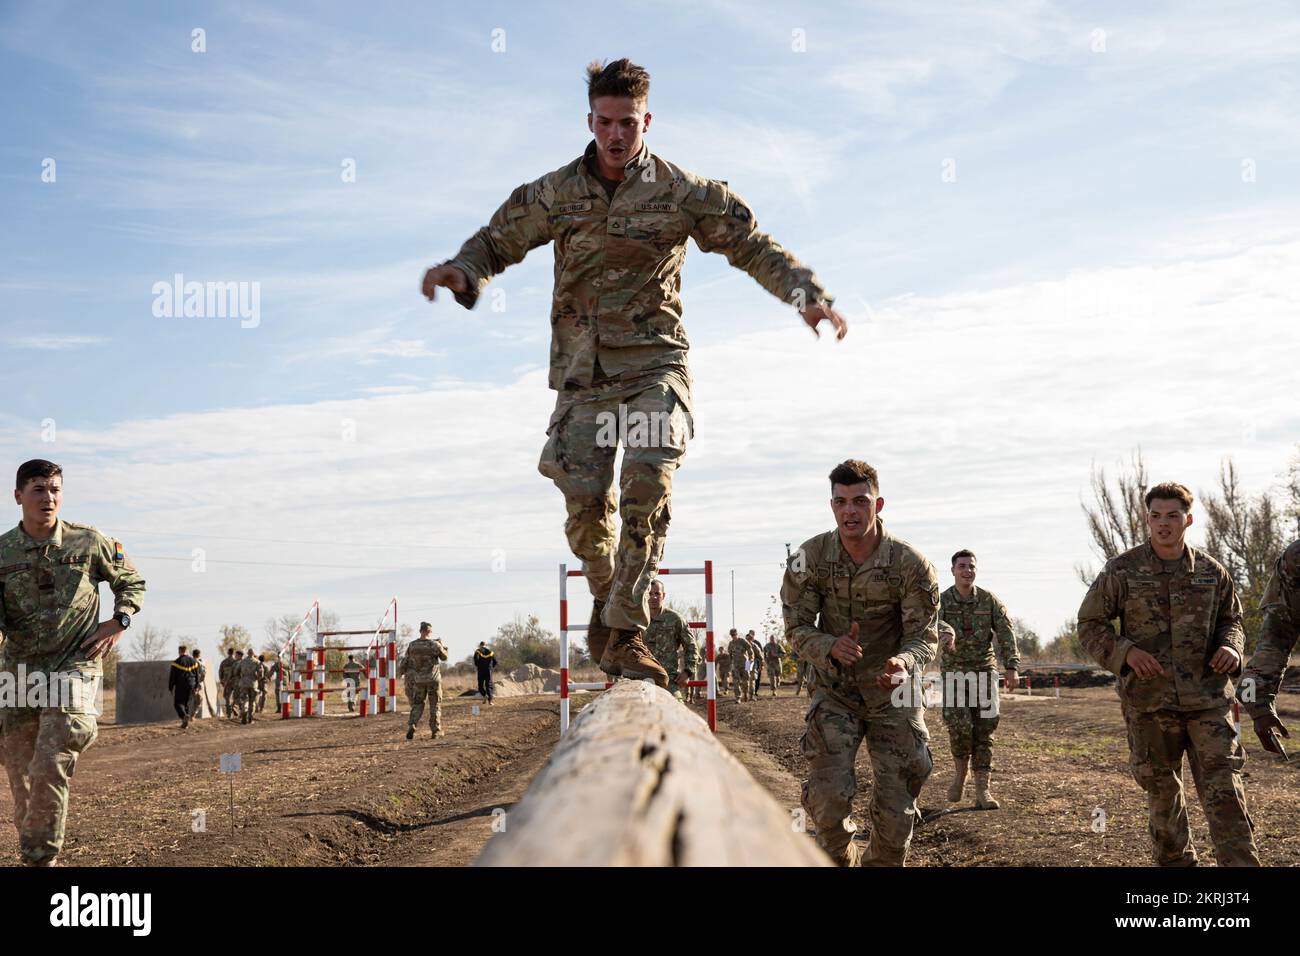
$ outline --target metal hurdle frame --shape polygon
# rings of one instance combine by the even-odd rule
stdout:
[[[570,723],[570,705],[569,694],[571,690],[603,690],[613,686],[613,681],[595,682],[569,682],[569,631],[587,632],[587,624],[570,624],[568,618],[567,578],[585,576],[585,570],[569,570],[567,564],[561,563],[559,568],[560,624],[560,733],[566,733]],[[656,575],[703,575],[705,594],[705,622],[687,622],[688,628],[705,628],[706,678],[702,681],[691,679],[686,686],[707,688],[707,721],[711,731],[716,733],[716,682],[713,616],[713,562],[707,559],[701,567],[677,568],[659,568]]]
[[[316,600],[277,654],[277,666],[283,668],[281,657],[289,650],[293,668],[287,675],[282,672],[280,703],[281,719],[322,716],[326,713],[326,693],[346,693],[346,687],[328,688],[326,684],[329,672],[343,673],[342,669],[328,670],[325,657],[329,650],[365,650],[369,658],[369,670],[355,689],[358,699],[359,716],[364,717],[375,713],[396,712],[396,675],[397,597],[392,597],[376,629],[320,631],[320,604]],[[314,613],[316,643],[307,649],[308,657],[304,671],[297,671],[297,635]],[[371,635],[371,641],[364,645],[348,645],[332,648],[323,644],[326,636]],[[384,627],[391,614],[391,627]]]

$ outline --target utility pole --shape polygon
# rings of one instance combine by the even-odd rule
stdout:
[[[731,622],[732,628],[735,628],[735,588],[734,569],[732,569],[730,573],[731,583],[731,603],[732,607]]]

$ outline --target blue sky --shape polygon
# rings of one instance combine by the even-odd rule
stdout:
[[[586,143],[583,65],[627,54],[652,72],[650,148],[696,173],[725,180],[753,206],[759,225],[814,267],[853,323],[845,343],[811,339],[788,309],[719,257],[689,252],[683,292],[696,382],[697,437],[678,476],[668,562],[714,558],[722,581],[736,569],[738,625],[755,626],[778,582],[782,549],[830,526],[824,477],[835,460],[863,456],[881,468],[890,526],[928,552],[947,586],[946,555],[964,545],[979,551],[985,584],[1045,633],[1078,608],[1076,564],[1089,556],[1079,505],[1091,462],[1112,463],[1142,444],[1154,475],[1209,490],[1222,456],[1232,455],[1252,491],[1274,483],[1300,436],[1295,311],[1300,264],[1300,15],[1287,5],[1081,4],[611,4],[599,20],[575,21],[569,6],[245,5],[0,5],[0,204],[0,328],[9,398],[0,414],[3,461],[50,456],[68,469],[65,515],[122,536],[151,583],[144,619],[208,643],[219,626],[305,609],[314,597],[358,627],[380,614],[391,593],[447,635],[458,657],[516,612],[536,611],[555,626],[554,568],[564,555],[562,498],[534,469],[553,395],[544,387],[552,256],[542,249],[497,280],[505,311],[426,303],[416,291],[423,268],[450,255],[515,187],[577,156]],[[259,284],[260,319],[154,317],[152,287],[180,272],[187,280]],[[205,30],[206,53],[191,51],[193,29]],[[191,571],[193,549],[204,549],[206,571]]]

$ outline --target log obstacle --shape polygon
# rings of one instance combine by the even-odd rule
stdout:
[[[483,866],[831,866],[809,834],[798,831],[803,814],[781,807],[714,736],[706,722],[667,692],[649,682],[621,680],[579,712],[516,807],[507,813],[504,830],[491,838],[474,865]]]

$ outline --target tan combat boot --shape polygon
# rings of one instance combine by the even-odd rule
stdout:
[[[601,615],[604,601],[594,600],[592,612],[586,636],[588,651],[591,660],[599,665],[603,658],[611,633],[611,629],[603,623]]]
[[[954,757],[955,771],[954,779],[947,792],[947,797],[950,802],[959,802],[962,798],[968,772],[970,757]]]
[[[976,794],[976,808],[981,809],[998,809],[1000,805],[990,792],[989,788],[990,770],[977,770],[975,774]]]
[[[639,630],[628,630],[613,628],[610,632],[610,639],[600,663],[601,669],[608,674],[635,680],[652,678],[659,687],[669,689],[669,675],[650,652],[643,640]]]

